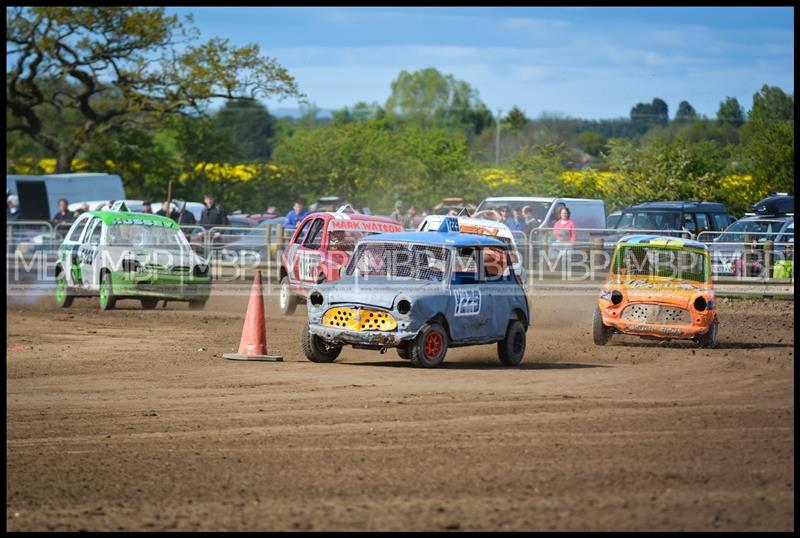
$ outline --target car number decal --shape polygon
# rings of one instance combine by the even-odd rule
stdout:
[[[302,253],[297,260],[300,279],[306,281],[310,281],[315,280],[317,276],[316,273],[317,266],[319,259],[317,255],[306,253]]]
[[[454,289],[455,309],[454,316],[466,316],[477,315],[480,313],[481,305],[481,291],[477,288],[468,288],[464,289]]]

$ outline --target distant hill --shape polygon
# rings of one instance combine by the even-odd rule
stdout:
[[[303,112],[300,108],[277,108],[275,109],[269,109],[270,114],[276,117],[287,117],[297,119],[302,116]],[[328,119],[332,117],[332,110],[320,108],[318,111],[317,118],[324,119]]]

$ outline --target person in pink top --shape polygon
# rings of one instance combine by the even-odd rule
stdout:
[[[570,211],[565,205],[560,209],[559,214],[560,218],[553,225],[553,236],[559,241],[563,241],[576,242],[575,222],[570,219]]]

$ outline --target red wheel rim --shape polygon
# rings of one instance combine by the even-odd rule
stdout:
[[[440,334],[436,332],[432,332],[427,335],[424,347],[426,358],[432,359],[437,357],[441,350],[442,346],[442,338]]]

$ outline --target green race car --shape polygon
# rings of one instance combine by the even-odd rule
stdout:
[[[55,270],[56,288],[56,301],[60,307],[70,307],[75,296],[99,296],[100,309],[105,310],[113,309],[118,299],[139,299],[144,309],[153,309],[159,300],[188,301],[192,309],[202,309],[210,295],[211,280],[207,262],[193,251],[176,222],[167,217],[150,214],[128,212],[123,203],[108,211],[90,211],[80,216],[72,225],[59,249]]]

